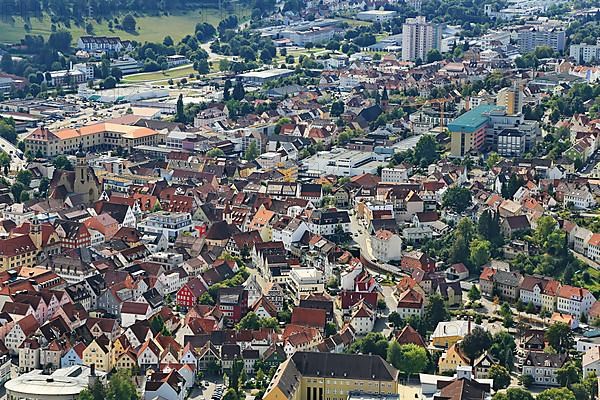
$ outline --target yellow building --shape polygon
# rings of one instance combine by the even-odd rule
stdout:
[[[496,105],[505,107],[508,115],[515,115],[521,113],[522,109],[523,98],[523,94],[519,87],[506,87],[499,90],[496,97]]]
[[[269,400],[347,400],[349,393],[357,392],[376,395],[399,395],[398,371],[379,356],[367,355],[308,352],[296,352],[293,356],[279,366],[262,399]]]
[[[163,141],[163,135],[159,132],[146,127],[135,126],[112,123],[98,123],[74,129],[64,129],[54,132],[45,127],[40,127],[28,134],[24,139],[26,151],[30,151],[34,154],[40,153],[45,157],[52,157],[62,154],[75,152],[81,148],[85,151],[90,151],[96,149],[121,148],[130,150],[134,147],[140,145],[157,145]]]
[[[448,348],[463,339],[473,329],[478,326],[470,321],[456,320],[455,321],[439,322],[431,336],[431,346],[439,348]]]
[[[460,348],[459,343],[455,343],[445,352],[441,356],[438,363],[439,372],[442,373],[446,371],[455,371],[457,367],[466,366],[470,366],[470,361],[462,352]]]
[[[133,350],[129,350],[119,356],[114,365],[115,370],[126,369],[131,370],[132,368],[137,367],[137,355]]]
[[[101,336],[94,339],[86,348],[83,352],[83,364],[87,366],[95,365],[97,369],[106,372],[111,371],[113,366],[110,340],[105,336]]]

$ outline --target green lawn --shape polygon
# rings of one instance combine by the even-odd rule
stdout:
[[[123,80],[124,83],[135,83],[155,81],[160,80],[177,79],[185,77],[188,77],[190,73],[196,73],[191,65],[189,65],[184,68],[179,68],[166,71],[162,71],[143,73],[129,75],[124,77]]]
[[[110,30],[105,19],[100,25],[94,20],[90,20],[94,27],[94,34],[118,36],[123,39],[136,40],[142,42],[146,41],[155,42],[162,41],[165,36],[170,35],[176,42],[188,34],[193,34],[195,25],[200,22],[207,22],[216,26],[221,19],[229,16],[225,11],[222,16],[217,9],[204,9],[173,14],[166,16],[150,16],[136,17],[137,25],[137,33],[133,34],[117,29]],[[0,43],[17,43],[27,34],[41,35],[45,37],[49,36],[51,32],[51,21],[47,16],[41,19],[32,18],[29,22],[30,32],[26,32],[24,28],[25,21],[19,17],[14,18],[11,22],[0,20]],[[77,27],[72,23],[70,28],[60,25],[57,29],[68,29],[72,33],[74,44],[79,37],[86,34],[84,27]],[[246,18],[249,14],[249,9],[240,9],[237,13],[239,17]]]

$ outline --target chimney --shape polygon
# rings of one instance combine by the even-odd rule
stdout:
[[[471,332],[471,318],[469,315],[468,320],[468,334],[472,333]]]

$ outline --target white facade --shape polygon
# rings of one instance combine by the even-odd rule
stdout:
[[[596,44],[590,45],[585,43],[575,44],[570,44],[570,57],[574,59],[576,63],[589,63],[593,60],[600,61],[600,39]]]
[[[146,232],[159,233],[164,232],[170,242],[174,242],[178,236],[188,232],[192,236],[197,236],[198,232],[194,228],[192,224],[192,218],[190,213],[180,213],[160,211],[149,215],[146,219],[141,222],[138,227],[142,232]]]
[[[425,16],[419,16],[415,18],[407,18],[402,28],[402,60],[407,61],[412,61],[417,59],[426,60],[427,54],[431,49],[441,49],[441,28],[436,24],[430,22],[426,22]]]
[[[291,292],[291,296],[295,304],[299,304],[300,297],[305,294],[309,294],[315,292],[324,292],[324,280],[323,273],[315,268],[295,268],[290,272],[289,279],[290,288]]]
[[[559,289],[559,293],[557,297],[557,312],[566,313],[572,315],[575,319],[579,319],[583,315],[587,315],[592,306],[596,300],[595,298],[588,290],[565,285]]]
[[[400,260],[402,256],[402,240],[397,234],[385,235],[377,233],[370,238],[373,257],[384,262],[388,262],[394,260]]]

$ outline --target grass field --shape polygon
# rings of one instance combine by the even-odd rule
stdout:
[[[155,42],[162,41],[165,36],[170,35],[176,42],[188,34],[193,34],[195,25],[200,22],[207,22],[216,26],[221,19],[229,16],[225,11],[222,16],[217,9],[204,9],[174,14],[166,16],[144,16],[136,17],[137,27],[137,33],[133,34],[117,29],[109,30],[106,19],[99,24],[94,20],[89,20],[94,27],[94,35],[107,35],[118,36],[123,39],[136,40],[142,42],[146,41]],[[26,21],[17,16],[10,21],[0,20],[0,43],[17,43],[27,34],[41,35],[45,37],[49,36],[51,32],[51,22],[47,16],[40,19],[32,18],[28,23],[31,28],[28,33],[24,27]],[[86,35],[84,26],[78,27],[72,23],[70,28],[62,25],[57,26],[58,29],[66,29],[71,32],[75,43],[79,36]],[[240,9],[237,13],[239,18],[245,18],[251,12],[247,9]]]
[[[187,65],[187,66],[166,71],[162,71],[143,73],[129,75],[124,77],[123,80],[124,83],[133,83],[148,82],[162,80],[177,79],[181,78],[188,77],[190,73],[196,73],[191,65]]]

